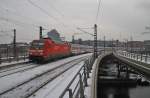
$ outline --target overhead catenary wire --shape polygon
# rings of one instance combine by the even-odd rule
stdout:
[[[97,0],[98,2],[97,13],[96,11],[95,24],[98,25],[96,24],[101,25],[97,22],[100,20],[98,20],[100,15],[100,11],[102,16],[102,0]],[[99,31],[99,35],[100,37],[100,32]],[[101,11],[100,9],[101,7]],[[100,27],[99,25],[98,27]],[[102,21],[102,20],[101,19],[101,21]],[[100,39],[101,39],[102,38],[100,38]]]
[[[56,21],[58,21],[58,19],[54,17],[52,17],[54,16],[49,13],[44,9],[36,4],[32,1],[30,0],[26,0],[35,7],[39,9],[47,15],[52,18]],[[30,21],[31,19],[29,19],[29,17],[27,17],[17,13],[14,12],[16,11],[12,11],[7,8],[5,8],[1,6],[0,7],[0,8],[7,12],[12,14],[16,16],[25,17],[23,18],[28,18]],[[52,7],[58,14],[59,12],[59,16],[60,14],[63,18],[64,16],[64,15],[54,7]],[[16,23],[11,21],[11,23],[15,24],[16,25],[22,24],[23,23],[24,26],[24,23],[22,22],[19,21],[19,24],[18,22]],[[66,26],[65,24],[61,22],[63,26],[67,27]],[[0,19],[5,21],[7,20],[5,19]],[[52,28],[56,27],[51,24],[49,24],[54,27]],[[48,26],[50,25],[45,25],[43,25],[47,27]],[[9,22],[10,24],[10,21],[6,21]],[[27,24],[26,22],[25,24]],[[9,18],[9,20],[10,20],[10,19]],[[30,23],[30,25],[31,25],[31,24]],[[37,26],[36,25],[36,27],[37,27]]]
[[[31,0],[27,0],[30,4],[37,8],[42,12],[46,14],[47,16],[51,18],[55,21],[59,23],[64,27],[66,28],[66,27],[70,29],[74,31],[72,28],[69,27],[71,26],[66,24],[62,21],[59,21],[61,20],[57,18],[52,15],[44,9],[38,5],[36,4]],[[54,7],[52,8],[64,18],[64,14],[63,14]],[[76,27],[73,28],[76,29]],[[74,23],[73,22],[73,24],[74,24]]]
[[[146,34],[150,34],[150,32],[142,32],[141,34],[145,35]]]
[[[58,22],[60,20],[56,19],[58,18],[56,17],[46,10],[39,4],[35,2],[32,0],[26,0],[30,2],[30,4],[31,4],[42,11],[44,13],[47,15],[48,15],[48,17],[54,18],[52,19]],[[26,23],[26,20],[25,23],[22,21],[18,21],[18,19],[14,19],[16,20],[12,19],[14,20],[7,18],[9,19],[1,19],[8,22],[13,23],[17,25],[21,25],[20,24],[23,26],[24,25],[31,25],[34,26],[32,24]],[[54,10],[58,12],[56,13],[58,13],[64,18],[63,12],[62,14],[60,11],[53,7]],[[76,29],[75,25],[74,27],[72,26],[71,29],[74,29],[75,26],[75,30]],[[17,12],[16,15],[18,14]],[[40,26],[35,26],[38,27]],[[62,18],[61,20],[63,20]],[[72,24],[73,24],[72,22],[71,26]],[[66,24],[65,26],[67,26]],[[62,27],[61,29],[63,29]],[[35,1],[36,1],[37,0],[35,0]],[[6,7],[6,9],[7,9],[7,8]],[[15,14],[15,13],[14,12],[14,14]],[[16,21],[17,21],[17,22],[16,23]],[[67,29],[68,29],[68,28],[67,27]]]
[[[92,34],[86,31],[81,28],[77,28],[77,30],[83,31],[82,32],[92,36],[94,36],[94,34]]]
[[[63,13],[56,8],[51,4],[51,6],[48,6],[51,8],[64,19],[61,20],[64,20],[65,16]],[[64,27],[69,27],[63,23],[65,22],[61,22]],[[46,2],[46,4],[47,4],[47,3]],[[51,14],[51,16],[52,16],[52,15]],[[58,22],[58,19],[57,20]]]
[[[21,14],[17,12],[17,14],[15,11],[11,10],[5,6],[6,7],[0,6],[1,10],[0,8],[1,11],[5,11],[7,13],[15,16],[16,18],[16,16],[22,18],[24,17],[25,18],[31,21],[29,22],[23,22],[22,20],[18,20],[18,18],[16,19],[11,18],[13,17],[9,18],[11,17],[4,17],[0,16],[0,20],[5,21],[5,22],[13,24],[15,27],[15,25],[18,26],[25,28],[25,26],[31,26],[29,27],[39,28],[39,25],[36,25],[34,22],[36,21],[32,21],[34,20]],[[8,16],[9,16],[9,15],[8,14]],[[31,22],[33,23],[30,23]]]
[[[102,1],[103,0],[98,0],[98,5],[96,14],[95,23],[96,25],[98,20],[100,9],[101,5]]]
[[[58,20],[54,17],[41,7],[36,4],[32,1],[31,0],[27,0],[30,4],[37,8],[47,15],[55,20]]]
[[[0,36],[5,36],[3,35],[8,36],[12,38],[14,36],[12,34],[8,34],[8,32],[12,32],[14,30],[0,30]]]
[[[59,19],[58,19],[52,15],[44,9],[38,5],[33,2],[34,1],[28,0],[27,0],[30,4],[39,9],[40,11],[44,13],[55,21],[60,23],[64,26],[67,26],[65,24],[59,21]]]
[[[3,32],[9,33],[7,32],[12,32],[14,30],[0,30],[0,33],[5,33]]]
[[[24,28],[25,26],[29,25],[30,27],[33,26],[35,28],[39,28],[39,26],[26,23],[25,23],[15,20],[2,17],[0,17],[0,20],[7,21],[5,22],[11,23]],[[0,35],[1,37],[4,36],[13,38],[13,35],[12,34],[8,34],[8,32],[12,32],[14,30],[0,30],[1,34]],[[26,28],[25,27],[25,29],[26,29]]]
[[[60,15],[60,16],[64,18],[65,16],[62,12],[57,9],[52,3],[49,7],[51,8]],[[46,4],[47,4],[47,3],[46,2]]]
[[[17,11],[17,14],[15,11],[11,11],[10,9],[2,7],[1,5],[0,8],[4,10],[6,12],[10,14],[14,15],[18,17],[24,18],[29,20],[33,23],[34,22],[39,22],[37,21],[36,21],[30,18],[19,13],[19,15]],[[34,25],[36,24],[31,24]]]
[[[36,27],[40,27],[38,25],[27,23],[16,20],[8,18],[2,17],[0,17],[0,20],[2,20],[16,25],[23,27],[26,25],[26,26],[28,25],[38,28]],[[22,25],[24,26],[21,26]]]
[[[39,26],[34,24],[26,23],[21,21],[15,20],[14,19],[6,18],[5,17],[0,17],[0,20],[10,23],[18,26],[24,27],[25,25],[32,25],[32,26],[37,27],[39,28]],[[19,15],[20,17],[24,17],[24,16],[20,15],[21,14],[15,13],[14,11],[10,11],[10,10],[8,10],[7,8],[0,7],[1,8],[5,11],[9,13],[14,14],[18,16]],[[47,28],[43,27],[43,30],[49,30]],[[25,18],[27,18],[25,17]],[[6,34],[5,35],[6,35]]]

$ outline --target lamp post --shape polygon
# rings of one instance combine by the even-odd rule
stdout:
[[[104,35],[104,52],[105,54],[105,49],[106,45],[105,40],[106,42],[106,37]]]
[[[39,28],[39,39],[42,39],[42,31],[43,29],[41,25]]]
[[[93,27],[91,28],[76,28],[79,30],[83,32],[92,36],[94,36],[94,43],[93,47],[94,51],[93,50],[94,54],[94,59],[96,59],[98,55],[97,52],[97,24],[94,24],[94,28]],[[94,29],[94,33],[95,34],[92,34],[88,32],[83,30],[84,29]]]
[[[94,27],[94,59],[96,59],[98,55],[97,52],[97,24],[95,24]]]
[[[13,30],[14,34],[13,45],[14,50],[13,48],[14,52],[13,50],[14,54],[14,58],[16,58],[17,54],[16,56],[16,29]]]
[[[150,26],[146,26],[145,29],[149,31],[146,33],[150,34]],[[148,50],[150,49],[145,49],[146,56],[148,54]]]

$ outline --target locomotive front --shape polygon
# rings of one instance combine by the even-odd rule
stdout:
[[[35,40],[33,41],[32,41],[30,46],[29,53],[29,60],[35,61],[39,61],[44,59],[44,48],[45,44],[44,40]]]

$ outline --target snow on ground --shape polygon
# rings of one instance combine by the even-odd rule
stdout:
[[[6,62],[2,62],[0,65],[0,67],[7,66],[14,64],[16,64],[26,62],[29,60],[27,59],[23,60],[16,61]]]
[[[147,60],[147,63],[150,64],[150,55]]]
[[[88,56],[92,55],[90,54],[84,54],[82,55],[76,56],[67,58],[60,60],[50,63],[37,67],[36,67],[33,69],[22,72],[17,73],[4,77],[0,78],[0,93],[4,92],[4,91],[9,89],[23,82],[32,78],[32,77],[36,77],[35,76],[40,74],[48,70],[57,67],[55,66],[59,66],[65,63],[81,57]]]
[[[19,64],[19,66],[10,67],[5,69],[0,70],[0,78],[6,76],[10,75],[11,74],[12,74],[23,71],[27,70],[31,70],[30,69],[38,66],[40,66],[35,64],[29,63],[30,64],[26,63],[27,64],[23,63],[25,64]]]
[[[1,98],[21,98],[21,97],[25,98],[27,94],[28,95],[32,94],[32,92],[36,90],[38,88],[44,83],[45,83],[45,82],[50,80],[61,72],[62,72],[66,69],[75,64],[77,65],[75,61],[74,64],[72,61],[71,63],[64,65],[67,67],[62,66],[62,67],[55,70],[51,71],[48,73],[39,77],[38,78],[33,80],[33,81],[28,82],[23,85],[19,86],[18,88],[14,89],[9,92],[2,95],[1,94]]]
[[[45,86],[37,92],[32,96],[29,98],[59,98],[60,95],[70,82],[81,67],[81,65],[82,67],[84,63],[82,60],[82,62],[78,64],[69,70],[64,73],[60,76]],[[67,98],[66,96],[63,98]]]
[[[89,77],[87,81],[88,83],[88,87],[85,88],[85,92],[83,93],[85,93],[85,97],[88,98],[92,98],[92,94],[91,96],[92,92],[92,89],[93,85],[91,84],[95,81],[91,81],[94,79],[92,79],[93,77],[91,76],[94,76],[95,72],[94,70],[96,70],[95,67],[96,69],[96,64],[97,60],[96,60],[93,65],[92,68],[90,75],[89,73],[90,79]]]
[[[88,98],[93,98],[91,96],[92,84],[92,78],[89,78],[87,81],[88,85],[89,86],[85,88],[85,97]],[[89,76],[92,77],[92,73],[90,73]]]

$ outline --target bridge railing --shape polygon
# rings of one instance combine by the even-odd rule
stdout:
[[[60,98],[84,98],[85,96],[84,97],[85,93],[84,95],[85,87],[89,86],[88,85],[87,80],[89,78],[89,74],[92,68],[92,64],[94,60],[93,61],[93,56],[92,59],[89,59],[85,60],[85,61],[84,65],[80,68],[73,78],[67,86],[59,97]]]
[[[118,54],[131,59],[142,62],[149,64],[150,64],[150,56],[145,54],[140,54],[132,53],[124,51],[119,51],[117,52]]]

